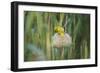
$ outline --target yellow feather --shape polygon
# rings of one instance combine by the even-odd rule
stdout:
[[[57,33],[62,36],[64,36],[64,28],[60,26],[56,26],[54,29],[56,33]]]

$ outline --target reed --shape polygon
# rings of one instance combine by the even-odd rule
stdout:
[[[53,60],[60,60],[77,59],[85,59],[90,58],[90,15],[88,14],[83,14],[67,13],[63,13],[47,12],[43,12],[29,11],[25,11],[24,14],[24,61],[30,61]],[[58,25],[62,25],[65,30],[65,32],[69,34],[72,38],[72,45],[68,47],[64,47],[63,49],[63,53],[62,55],[60,54],[61,52],[59,49],[52,47],[52,38],[55,33],[54,31],[54,27]],[[31,47],[27,45],[32,45]],[[38,53],[35,53],[36,52]]]

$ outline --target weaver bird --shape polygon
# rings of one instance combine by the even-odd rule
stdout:
[[[71,36],[67,33],[64,32],[64,28],[60,26],[58,26],[54,28],[55,33],[53,37],[53,47],[57,48],[61,48],[70,46],[72,42]]]
[[[52,39],[53,43],[52,43],[54,48],[58,48],[60,50],[61,58],[62,59],[64,59],[64,47],[69,47],[71,45],[72,41],[71,36],[67,33],[64,32],[64,28],[60,26],[58,26],[54,28],[55,33],[53,37],[53,41]]]

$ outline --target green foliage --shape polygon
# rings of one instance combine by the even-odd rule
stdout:
[[[24,14],[24,46],[25,44],[24,49],[24,60],[27,61],[32,61],[37,60],[34,58],[38,57],[40,58],[41,57],[37,54],[42,53],[40,52],[44,53],[45,58],[43,59],[46,60],[57,60],[64,59],[62,60],[67,59],[65,60],[70,59],[85,59],[90,58],[90,15],[88,14],[83,14],[67,13],[63,13],[47,12],[41,12],[29,11],[25,11]],[[64,51],[63,58],[60,58],[61,56],[60,52],[61,50],[52,47],[52,37],[55,33],[54,31],[54,27],[58,25],[60,25],[64,27],[66,33],[67,32],[72,38],[72,45],[69,47],[62,48],[64,49]],[[27,48],[28,43],[29,44],[33,44],[31,45],[38,47],[36,48],[33,47],[33,49]],[[39,49],[43,51],[38,51],[39,53],[35,53],[35,55],[33,58],[33,55],[36,49],[38,50]]]

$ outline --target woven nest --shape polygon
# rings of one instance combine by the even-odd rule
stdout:
[[[61,48],[70,46],[72,42],[72,39],[68,33],[64,33],[64,36],[63,37],[57,33],[55,33],[52,40],[53,42],[53,47],[56,48]]]

